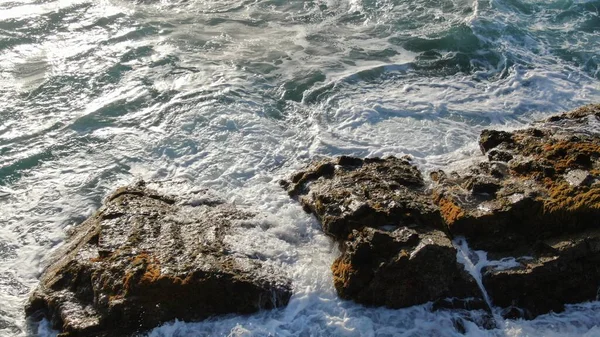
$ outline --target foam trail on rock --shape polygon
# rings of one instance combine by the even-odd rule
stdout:
[[[513,268],[518,266],[521,264],[514,258],[504,258],[500,260],[488,260],[486,251],[478,250],[474,251],[470,249],[467,240],[463,237],[456,237],[453,241],[454,246],[457,250],[457,261],[463,265],[465,269],[473,278],[475,280],[481,291],[485,301],[496,322],[497,327],[501,327],[504,323],[499,308],[494,307],[491,299],[483,283],[482,270],[488,268],[492,268],[496,270],[503,270]]]
[[[452,242],[457,251],[457,261],[462,264],[467,272],[473,277],[480,289],[489,309],[493,312],[493,305],[488,293],[483,284],[481,271],[485,266],[489,265],[487,258],[487,253],[483,251],[471,251],[465,238],[458,237]],[[498,321],[494,314],[494,318]]]

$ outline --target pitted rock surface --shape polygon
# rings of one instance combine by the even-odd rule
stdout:
[[[297,198],[306,210],[316,215],[322,225],[325,232],[338,240],[343,240],[355,229],[360,229],[365,226],[376,228],[386,227],[390,228],[406,225],[421,225],[441,229],[445,228],[438,209],[431,201],[429,196],[424,193],[425,185],[420,171],[405,158],[371,158],[363,159],[343,156],[335,159],[327,159],[316,163],[293,176],[289,181],[281,182],[292,197]]]
[[[565,233],[574,233],[589,228],[600,227],[600,105],[592,105],[554,117],[536,124],[531,128],[511,132],[484,130],[479,141],[483,153],[488,155],[488,159],[472,166],[464,172],[434,172],[432,178],[437,181],[434,191],[434,197],[452,234],[466,236],[472,248],[496,251],[511,251],[523,244]]]
[[[481,295],[475,283],[456,260],[456,251],[451,242],[444,232],[436,229],[413,227],[402,227],[390,232],[365,227],[361,230],[354,230],[351,238],[342,244],[343,255],[332,264],[335,287],[340,297],[353,300],[366,305],[384,305],[391,308],[400,308],[448,298],[475,298]]]
[[[516,317],[530,319],[549,312],[560,312],[564,310],[564,305],[594,300],[598,300],[598,288],[600,284],[600,229],[593,229],[578,233],[563,235],[539,241],[530,247],[530,252],[525,256],[518,259],[520,263],[518,267],[502,270],[487,269],[483,276],[483,283],[491,297],[494,305],[504,308],[507,314],[519,313]],[[514,307],[519,310],[511,311]]]
[[[504,131],[484,130],[481,135],[480,146],[487,158],[461,172],[432,172],[432,179],[437,182],[433,188],[434,200],[439,207],[450,232],[465,237],[472,248],[486,250],[492,258],[516,257],[521,265],[505,270],[486,270],[483,281],[491,296],[493,304],[505,308],[508,315],[530,318],[551,311],[558,312],[564,310],[564,304],[595,300],[600,282],[600,252],[598,245],[600,236],[600,105],[589,105],[576,110],[549,118],[526,129],[509,132]]]
[[[411,306],[450,297],[481,297],[480,292],[475,282],[456,260],[456,251],[444,230],[443,221],[438,210],[425,190],[425,184],[420,172],[408,159],[395,157],[362,159],[349,157],[320,161],[282,183],[292,197],[297,198],[307,211],[313,213],[320,221],[325,232],[335,238],[343,254],[332,264],[335,288],[342,298],[351,299],[363,304],[396,308]]]
[[[238,221],[252,219],[256,215],[218,201],[207,200],[185,203],[175,197],[162,195],[139,184],[119,189],[108,198],[101,209],[77,228],[67,242],[57,253],[54,261],[43,273],[39,287],[35,290],[26,309],[28,316],[40,312],[50,318],[55,328],[61,330],[64,336],[124,336],[136,331],[143,331],[173,319],[196,320],[223,313],[249,313],[286,304],[291,296],[290,282],[276,270],[260,261],[231,250],[224,240]]]

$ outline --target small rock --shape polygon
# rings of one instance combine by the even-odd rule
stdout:
[[[514,319],[512,320],[526,318],[527,316],[524,310],[514,306],[509,307],[502,310],[501,315],[504,319]]]
[[[577,170],[572,170],[565,174],[564,179],[572,186],[580,186],[588,184],[592,179],[592,177],[588,171],[587,171],[576,169]]]
[[[474,194],[494,196],[501,186],[497,180],[491,177],[487,176],[480,175],[471,178],[467,181],[465,187],[469,190]]]
[[[435,311],[445,309],[451,309],[474,310],[481,310],[491,312],[491,309],[483,299],[479,298],[469,298],[465,299],[453,298],[446,298],[438,300],[433,303],[432,310]]]
[[[479,143],[482,153],[486,154],[490,150],[498,146],[503,143],[508,144],[513,144],[512,134],[508,132],[503,131],[489,130],[483,130],[480,137]]]
[[[501,162],[492,162],[490,166],[490,174],[495,178],[503,178],[509,174],[509,169],[507,165],[505,163]]]
[[[444,179],[446,176],[445,172],[440,170],[436,170],[438,171],[432,171],[430,174],[430,179],[435,182],[437,182]]]
[[[488,152],[488,157],[489,161],[509,162],[514,157],[509,152],[496,149],[493,149]]]

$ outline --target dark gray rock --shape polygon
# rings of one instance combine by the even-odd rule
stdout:
[[[600,131],[600,105],[589,105],[535,124],[531,128],[509,132],[487,130],[482,132],[480,142],[483,153],[488,155],[487,161],[475,164],[460,172],[436,172],[433,189],[434,201],[439,207],[449,231],[454,235],[465,236],[471,248],[486,250],[491,257],[496,258],[527,256],[531,259],[520,259],[520,266],[504,270],[487,270],[484,275],[484,283],[490,294],[493,304],[504,308],[506,317],[532,318],[550,311],[558,312],[563,310],[564,304],[595,300],[600,282],[599,252],[600,232]],[[508,167],[500,167],[506,159]]]
[[[530,319],[549,312],[560,312],[564,310],[564,305],[570,303],[576,303],[598,299],[598,290],[600,286],[600,229],[595,229],[574,234],[570,234],[541,241],[534,246],[530,252],[532,259],[523,259],[518,267],[502,270],[488,270],[484,273],[483,282],[495,305],[503,308],[507,308],[505,316],[512,318],[523,318]]]
[[[415,166],[411,165],[408,159],[391,157],[385,159],[377,158],[362,159],[350,157],[340,157],[336,159],[320,161],[295,175],[288,181],[281,182],[292,197],[296,198],[306,210],[316,215],[322,225],[325,232],[338,240],[343,240],[355,229],[360,229],[365,226],[376,228],[384,226],[422,225],[443,230],[444,226],[437,208],[425,192],[425,185],[421,174]]]
[[[401,308],[452,297],[463,298],[480,297],[480,292],[476,284],[456,260],[456,251],[451,242],[444,232],[431,228],[413,228],[403,227],[390,232],[364,227],[361,231],[355,230],[351,239],[343,242],[343,255],[336,260],[332,266],[335,287],[340,297],[354,300],[362,304],[379,306],[384,305],[391,308]]]
[[[395,308],[406,307],[448,297],[480,297],[480,292],[476,284],[456,260],[456,251],[446,233],[439,211],[425,190],[425,185],[420,172],[407,159],[394,157],[362,159],[349,157],[321,161],[281,183],[291,195],[299,200],[306,210],[316,215],[326,233],[334,237],[339,244],[342,254],[334,263],[332,268],[336,290],[342,298],[351,299],[363,304]]]
[[[149,329],[169,320],[199,320],[214,315],[229,313],[249,313],[285,305],[291,296],[290,282],[274,269],[262,262],[231,250],[225,239],[237,222],[252,219],[255,214],[240,210],[231,205],[204,198],[185,202],[175,197],[164,195],[139,184],[119,189],[111,195],[100,210],[77,228],[67,242],[57,253],[54,261],[43,273],[39,286],[34,292],[26,309],[28,316],[40,311],[51,319],[54,327],[62,331],[64,336],[119,336]]]

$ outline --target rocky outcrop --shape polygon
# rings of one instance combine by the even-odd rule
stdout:
[[[573,303],[596,299],[600,278],[600,158],[600,105],[592,105],[533,124],[530,128],[510,132],[489,130],[482,131],[479,144],[486,158],[461,172],[432,172],[432,178],[436,183],[433,188],[433,197],[451,234],[466,237],[471,247],[488,251],[489,255],[495,258],[512,256],[519,257],[520,264],[510,269],[500,270],[487,269],[483,282],[494,304],[504,308],[515,307],[522,309],[520,316],[531,317],[551,311],[562,311],[565,303]],[[517,311],[510,310],[511,316]]]
[[[153,191],[142,184],[120,189],[110,196],[100,210],[77,228],[64,246],[57,252],[55,261],[43,272],[39,286],[32,295],[26,310],[28,316],[40,312],[50,318],[55,328],[63,331],[63,336],[123,336],[135,331],[145,330],[172,319],[197,320],[213,315],[228,313],[249,313],[259,310],[285,305],[291,296],[290,282],[266,263],[233,251],[226,242],[232,228],[253,219],[255,215],[211,198],[198,197],[188,202]]]
[[[360,229],[366,226],[376,228],[389,226],[396,227],[403,225],[418,225],[431,228],[444,229],[443,222],[437,208],[424,193],[425,185],[420,171],[405,158],[390,157],[385,159],[377,158],[360,159],[352,157],[343,156],[335,159],[318,162],[293,176],[290,181],[282,181],[290,196],[297,198],[305,210],[316,215],[320,221],[325,232],[337,240],[343,240],[355,229]]]
[[[391,308],[401,308],[452,297],[465,298],[480,297],[480,292],[476,284],[456,261],[456,251],[447,235],[438,229],[400,226],[398,229],[388,232],[366,227],[359,231],[355,230],[351,238],[343,243],[342,254],[332,265],[335,286],[340,297],[353,300],[366,305],[384,305]]]
[[[600,105],[585,107],[569,113],[553,117],[530,128],[511,132],[483,130],[480,140],[480,146],[487,159],[459,173],[434,172],[431,177],[438,183],[434,190],[434,199],[439,206],[447,226],[453,234],[465,236],[473,248],[497,251],[511,251],[522,244],[558,234],[574,233],[587,228],[600,227],[600,124]]]
[[[297,198],[306,210],[315,214],[322,224],[324,231],[339,243],[342,254],[333,264],[334,283],[338,293],[341,297],[369,305],[384,305],[394,308],[405,307],[449,297],[479,297],[480,293],[476,284],[456,260],[456,251],[444,230],[444,225],[439,211],[425,192],[425,184],[420,172],[405,158],[374,158],[362,160],[350,157],[341,157],[336,159],[320,161],[282,183],[292,197]]]
[[[450,238],[464,236],[472,248],[486,251],[492,259],[510,258],[513,264],[500,263],[483,271],[483,283],[494,305],[503,309],[506,317],[532,318],[542,313],[562,311],[565,304],[598,299],[600,282],[600,145],[600,105],[590,105],[534,124],[526,129],[511,131],[483,130],[479,142],[484,157],[474,159],[472,165],[458,172],[431,171],[432,186],[426,186],[419,171],[406,158],[362,159],[346,157],[318,162],[282,183],[285,189],[321,222],[324,231],[339,242],[342,254],[332,265],[335,286],[341,297],[370,305],[384,305],[394,308],[435,301],[434,308],[482,309],[481,298],[473,281],[458,263]]]

